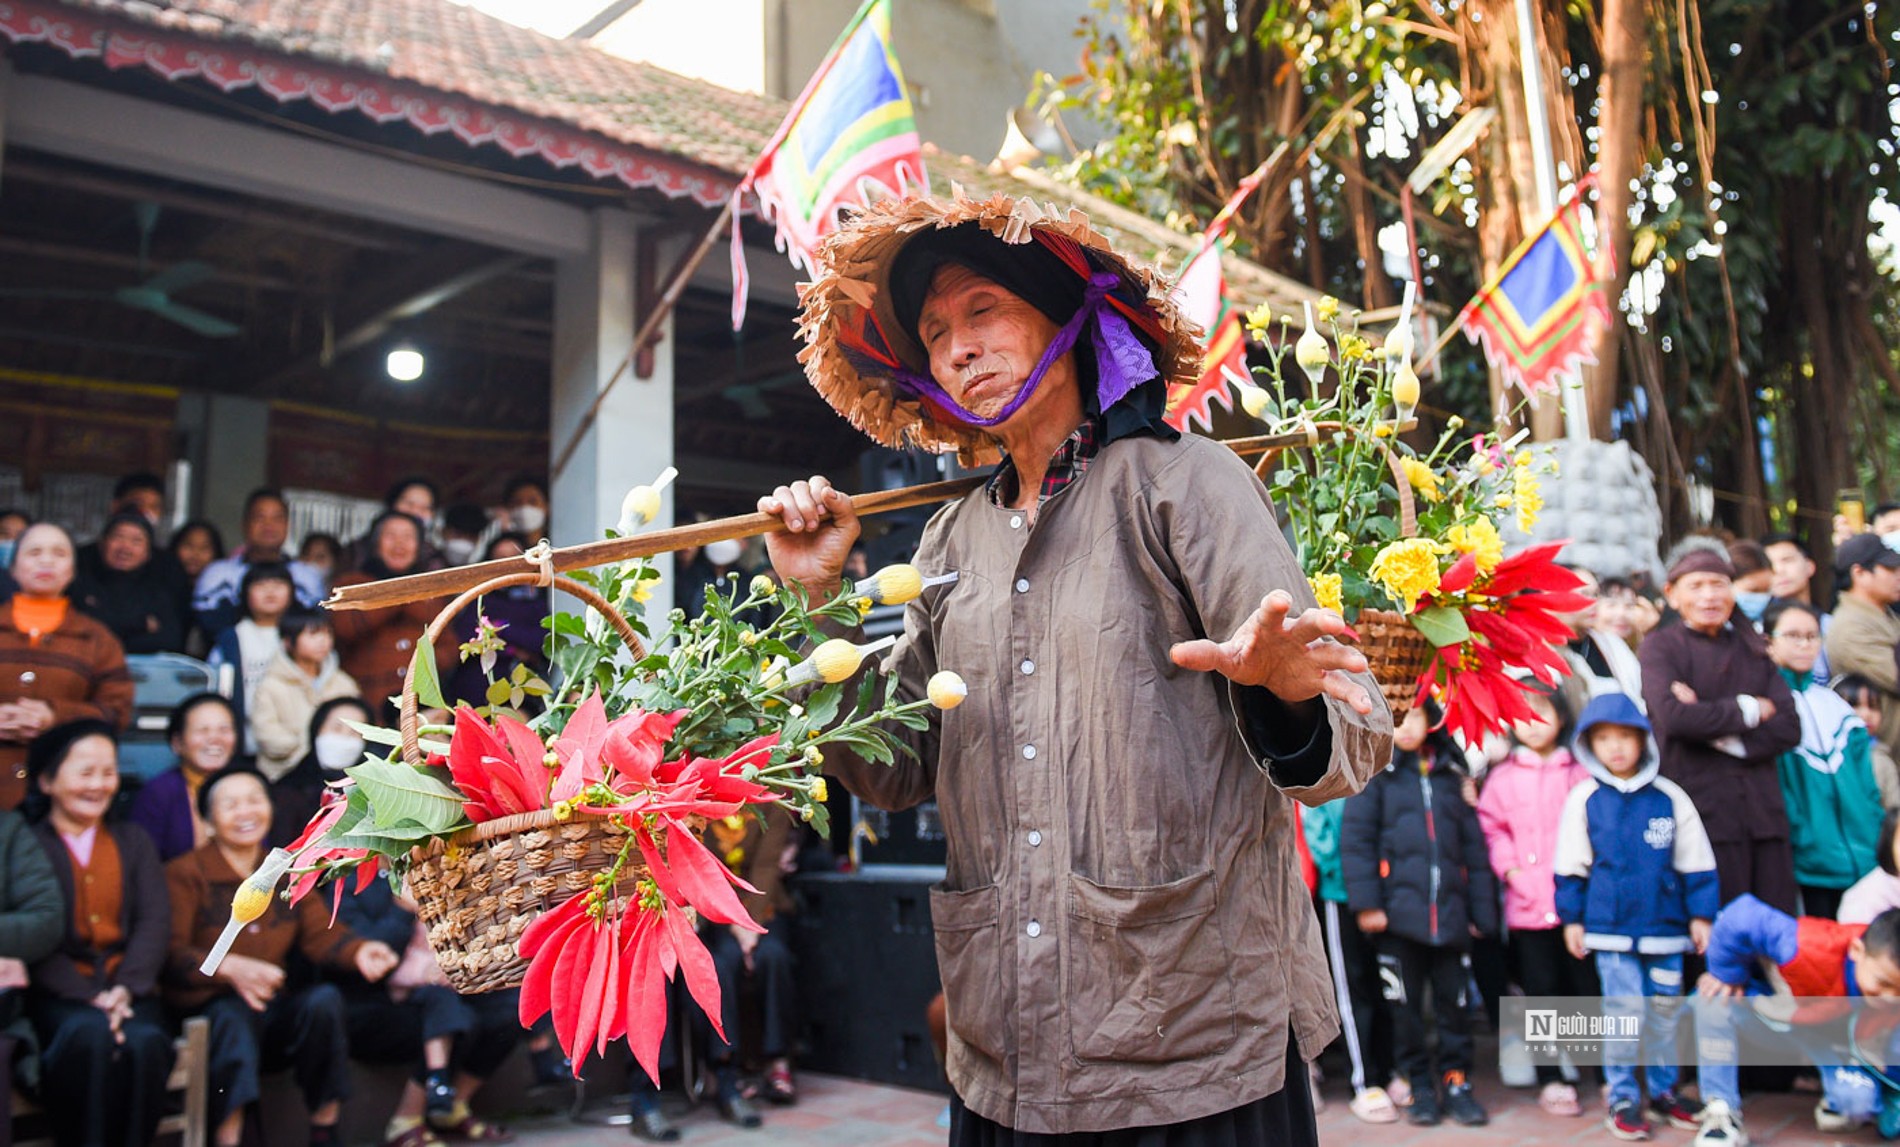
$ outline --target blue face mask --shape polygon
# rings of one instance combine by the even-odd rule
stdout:
[[[16,548],[16,540],[0,540],[0,568],[9,568]]]
[[[1768,592],[1737,592],[1735,596],[1737,608],[1752,622],[1760,622],[1772,598],[1772,594]]]

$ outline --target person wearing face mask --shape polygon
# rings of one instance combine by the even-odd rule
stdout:
[[[26,512],[16,508],[0,508],[0,564],[10,567],[15,546],[19,537],[33,524],[33,518]]]
[[[368,703],[359,697],[336,697],[317,705],[304,730],[308,748],[290,769],[270,785],[274,819],[270,841],[272,847],[281,847],[296,839],[319,809],[331,783],[344,779],[346,769],[363,762],[367,742],[351,724],[370,725],[374,720]]]
[[[704,608],[707,595],[712,588],[721,584],[730,572],[746,573],[739,567],[744,555],[744,544],[737,540],[722,540],[709,543],[695,551],[682,551],[680,555],[681,566],[676,602],[691,617],[698,617]]]
[[[442,540],[441,552],[447,565],[458,566],[470,564],[479,552],[481,538],[488,532],[491,524],[487,512],[479,506],[469,503],[459,503],[450,506],[444,511],[441,530]]]
[[[85,719],[55,727],[34,741],[29,754],[34,791],[26,809],[62,896],[60,945],[28,970],[30,1009],[41,1044],[41,1098],[61,1144],[148,1144],[162,1113],[173,1048],[156,991],[170,936],[171,909],[160,862],[152,842],[137,825],[106,823],[119,784],[115,728],[97,720]]]
[[[545,486],[539,479],[525,475],[518,475],[510,480],[504,489],[502,516],[506,529],[537,539],[545,535],[548,527],[548,499]]]
[[[478,707],[488,704],[485,694],[490,681],[507,677],[518,664],[525,664],[538,673],[546,672],[542,625],[549,612],[549,591],[531,584],[508,587],[488,594],[462,611],[453,624],[456,645],[474,640],[484,616],[494,628],[501,646],[491,670],[484,670],[480,656],[461,661],[448,679],[448,699]],[[503,533],[492,540],[481,559],[485,561],[520,557],[531,544],[523,534]]]
[[[316,709],[327,700],[361,695],[356,681],[340,668],[329,614],[298,610],[286,615],[279,623],[280,648],[257,688],[248,716],[257,746],[257,769],[274,782],[286,774],[310,748],[308,725]]]
[[[1784,911],[1795,912],[1797,896],[1789,823],[1777,772],[1777,759],[1801,742],[1801,721],[1788,683],[1769,656],[1763,639],[1746,620],[1734,617],[1734,570],[1725,547],[1710,538],[1688,538],[1670,553],[1665,591],[1681,622],[1653,630],[1639,650],[1646,706],[1660,752],[1661,774],[1685,789],[1701,814],[1715,853],[1723,904],[1747,892]]]
[[[167,861],[205,842],[209,826],[195,813],[197,793],[209,780],[236,760],[240,725],[235,705],[216,693],[201,693],[185,699],[173,710],[168,723],[168,739],[179,764],[147,780],[132,802],[129,819],[142,827],[155,843],[161,859]]]
[[[1758,632],[1762,632],[1762,619],[1774,596],[1773,591],[1775,577],[1773,564],[1763,545],[1748,539],[1739,539],[1730,543],[1727,548],[1730,563],[1735,571],[1734,588],[1735,608]]]
[[[74,577],[74,552],[70,537],[60,527],[43,522],[29,528],[19,537],[11,571],[20,589],[10,601],[0,606],[0,808],[17,808],[27,791],[26,746],[38,735],[55,725],[82,718],[98,718],[123,731],[133,711],[134,687],[120,642],[102,623],[71,607],[67,594]]]
[[[232,897],[265,857],[273,812],[264,779],[248,770],[230,770],[208,780],[198,795],[199,814],[212,828],[205,844],[171,861],[164,869],[172,908],[170,950],[164,978],[166,1002],[179,1015],[203,1014],[210,1022],[210,1088],[213,1141],[220,1147],[236,1147],[243,1139],[245,1110],[260,1098],[259,1074],[290,1068],[303,1094],[310,1120],[307,1142],[313,1147],[341,1144],[340,1116],[350,1085],[343,1000],[335,984],[298,982],[285,975],[293,947],[312,964],[378,981],[396,968],[401,958],[384,943],[359,937],[346,926],[332,926],[329,897],[308,896],[294,906],[273,895],[261,917],[241,931],[213,977],[199,969],[230,918]]]

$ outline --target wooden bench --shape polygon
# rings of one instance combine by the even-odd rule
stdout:
[[[180,1147],[205,1147],[208,1131],[208,1061],[209,1021],[201,1016],[185,1020],[181,1036],[174,1042],[175,1062],[166,1084],[167,1094],[182,1092],[182,1111],[166,1116],[157,1125],[157,1135],[178,1135]],[[44,1114],[44,1108],[15,1089],[12,1098],[11,1111],[16,1124],[24,1117]],[[51,1137],[21,1138],[16,1135],[15,1147],[53,1147]]]

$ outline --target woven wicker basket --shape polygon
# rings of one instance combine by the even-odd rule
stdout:
[[[626,835],[606,817],[578,812],[565,824],[544,810],[487,821],[444,841],[432,841],[411,852],[410,888],[437,960],[452,986],[465,995],[517,986],[525,977],[527,962],[516,953],[516,942],[531,920],[591,885],[595,875],[613,865]],[[646,655],[641,640],[620,612],[589,587],[563,577],[524,573],[495,578],[460,595],[442,610],[424,632],[423,643],[432,649],[444,626],[480,595],[513,585],[550,584],[584,601],[609,621],[637,659]],[[411,766],[425,763],[418,741],[417,699],[406,677],[401,700],[402,753]],[[648,872],[636,851],[622,868],[615,887],[628,894]]]
[[[1362,609],[1353,625],[1359,636],[1359,648],[1367,659],[1369,672],[1378,683],[1395,725],[1407,716],[1417,696],[1419,677],[1427,670],[1437,649],[1402,614],[1386,610]],[[1381,452],[1399,497],[1399,535],[1409,538],[1417,535],[1416,495],[1397,457],[1382,440],[1374,436],[1371,441]],[[1336,421],[1307,424],[1308,448],[1318,445],[1320,432],[1341,432],[1356,436],[1360,433],[1353,427]],[[1256,466],[1256,472],[1265,480],[1282,450],[1278,448],[1268,451]]]

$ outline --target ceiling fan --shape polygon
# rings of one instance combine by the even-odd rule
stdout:
[[[151,313],[205,337],[228,338],[242,333],[239,325],[173,300],[172,294],[189,288],[215,275],[215,269],[202,261],[188,260],[176,263],[136,284],[111,290],[89,290],[46,288],[0,288],[0,297],[32,299],[80,299],[112,301],[126,307]],[[134,216],[139,228],[138,266],[141,276],[147,273],[150,239],[160,211],[158,203],[141,202],[134,205]]]

